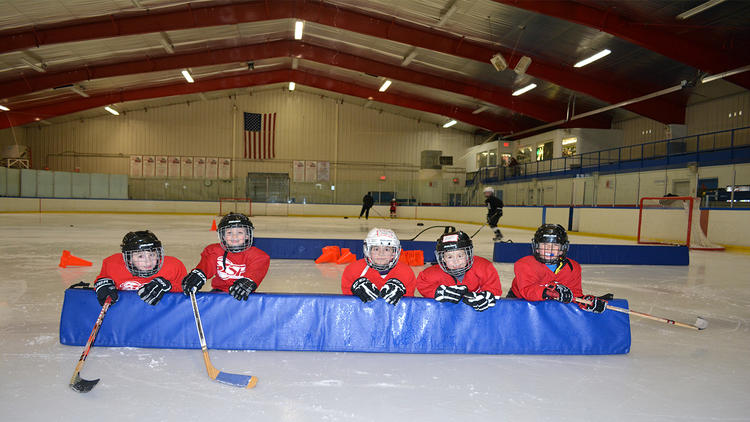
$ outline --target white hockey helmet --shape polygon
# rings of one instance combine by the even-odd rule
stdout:
[[[396,264],[400,256],[401,250],[400,242],[393,230],[378,228],[374,228],[369,231],[364,241],[363,250],[367,265],[379,271],[387,271],[393,268]],[[371,258],[371,248],[375,246],[391,247],[395,249],[394,258],[384,265],[379,265],[374,263]]]
[[[483,191],[484,194],[491,193],[489,194],[494,194],[494,189],[492,187],[488,186],[484,188]]]

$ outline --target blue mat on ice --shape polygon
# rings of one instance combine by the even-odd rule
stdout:
[[[631,341],[628,315],[612,311],[597,315],[582,311],[576,305],[553,302],[528,302],[516,299],[502,299],[495,307],[480,313],[463,304],[446,304],[423,298],[403,298],[395,308],[381,300],[364,304],[357,297],[332,295],[252,294],[247,302],[239,302],[225,293],[198,293],[197,298],[209,349],[248,350],[359,352],[455,354],[623,354],[629,352]],[[156,307],[146,304],[132,291],[120,292],[120,299],[107,313],[95,343],[103,347],[200,348],[190,301],[182,294],[168,293]],[[65,294],[60,323],[60,343],[67,345],[84,346],[101,309],[92,290],[68,289]],[[627,300],[613,300],[612,305],[628,308]]]
[[[271,259],[317,259],[321,254],[323,246],[338,246],[342,248],[349,248],[359,259],[363,258],[363,240],[359,239],[316,239],[294,238],[261,238],[255,237],[253,245],[268,253]],[[414,241],[402,240],[401,245],[403,250],[422,250],[424,254],[424,258],[425,262],[435,261],[435,241]]]
[[[676,265],[685,266],[689,265],[689,248],[676,246],[630,245],[598,244],[570,244],[568,256],[581,264],[616,265]],[[530,255],[532,251],[530,243],[494,243],[493,261],[512,263],[525,256]]]

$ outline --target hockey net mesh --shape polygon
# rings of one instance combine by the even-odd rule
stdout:
[[[219,198],[219,215],[224,216],[230,213],[240,213],[250,217],[252,216],[252,198]]]
[[[701,217],[700,204],[698,198],[684,197],[655,197],[651,198],[642,198],[640,202],[638,233],[638,244],[667,244],[688,246],[692,249],[711,250],[723,250],[724,248],[711,242],[702,228],[700,221]]]

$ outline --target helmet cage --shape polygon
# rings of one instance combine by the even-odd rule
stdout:
[[[567,234],[563,227],[559,225],[545,224],[538,229],[532,240],[532,251],[535,258],[540,262],[547,264],[556,264],[564,260],[567,254],[569,247],[569,243]],[[559,255],[554,257],[546,256],[542,255],[538,250],[543,247],[543,244],[556,244],[560,246]]]
[[[443,271],[454,277],[461,277],[473,266],[473,243],[468,235],[461,231],[456,232],[444,233],[438,240],[436,246],[436,256],[438,263]],[[445,253],[456,250],[462,250],[466,253],[467,259],[467,263],[462,268],[450,269],[446,264],[445,257]]]
[[[468,247],[449,249],[450,250],[437,251],[437,260],[440,267],[443,271],[452,276],[457,278],[462,276],[472,267],[473,263],[473,245]],[[453,251],[459,251],[461,250],[465,251],[467,258],[467,263],[461,268],[451,269],[447,267],[445,259],[445,253]]]
[[[378,271],[390,271],[397,263],[401,253],[401,247],[400,242],[392,231],[389,230],[385,233],[392,234],[392,236],[378,236],[376,230],[382,231],[382,229],[372,229],[363,243],[363,251],[367,265]],[[374,263],[371,256],[372,252],[372,246],[391,247],[395,248],[395,253],[393,258],[386,264],[382,264],[382,265]]]
[[[238,253],[247,249],[253,244],[254,227],[248,218],[241,214],[227,214],[221,221],[217,230],[219,241],[223,249],[229,252]],[[226,231],[233,228],[244,228],[246,231],[246,237],[243,243],[239,245],[229,245],[226,240]]]
[[[159,272],[163,264],[164,258],[164,251],[161,243],[154,234],[147,230],[145,231],[129,232],[123,239],[121,246],[122,256],[128,271],[134,276],[144,278],[152,276]],[[156,265],[152,268],[143,270],[138,268],[133,259],[133,255],[140,252],[154,252],[156,255]]]

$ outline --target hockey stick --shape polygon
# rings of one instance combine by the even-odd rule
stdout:
[[[224,383],[235,386],[249,389],[255,387],[258,381],[257,377],[253,376],[229,373],[220,371],[212,365],[209,356],[203,329],[201,320],[194,291],[190,291],[190,296],[194,315],[204,359],[205,364],[208,375],[211,379]]]
[[[455,231],[455,227],[451,226],[435,225],[436,226],[431,226],[426,228],[421,231],[416,235],[410,239],[406,239],[409,241],[413,241],[414,240],[420,235],[426,231],[433,228],[444,228],[444,233],[448,233],[452,231]]]
[[[105,315],[111,303],[111,297],[107,297],[87,342],[83,352],[82,353],[69,384],[72,389],[80,393],[85,393],[90,391],[101,379],[88,380],[80,378],[80,372],[88,355],[90,349],[96,337]]]
[[[610,309],[619,312],[637,316],[660,322],[696,330],[702,330],[708,327],[708,321],[698,316],[694,325],[683,323],[668,319],[654,316],[644,313],[614,306],[607,304],[605,309]],[[592,305],[592,302],[582,298],[575,298],[576,302],[588,305]]]
[[[471,237],[473,240],[473,237],[477,235],[480,230],[485,226],[487,225],[486,221]]]

